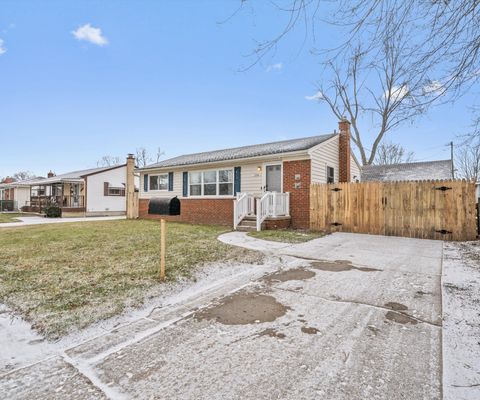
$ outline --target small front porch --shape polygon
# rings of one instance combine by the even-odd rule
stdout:
[[[287,229],[290,225],[291,221],[290,210],[290,193],[266,192],[260,197],[256,197],[253,193],[238,193],[237,197],[234,201],[234,221],[233,225],[235,230],[244,231],[260,231],[266,229]]]
[[[33,212],[41,212],[46,206],[55,205],[62,209],[62,215],[67,216],[81,216],[85,211],[85,187],[84,182],[74,181],[70,182],[58,182],[45,185],[30,186],[30,200],[25,208],[26,211]]]

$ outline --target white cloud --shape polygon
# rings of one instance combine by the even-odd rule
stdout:
[[[385,92],[384,97],[387,98],[389,97],[394,101],[399,101],[401,100],[408,95],[409,95],[409,88],[406,84],[401,86],[394,86],[392,87],[390,97],[388,92],[388,91]]]
[[[92,27],[89,23],[80,27],[76,30],[72,31],[72,35],[73,34],[77,40],[84,40],[100,46],[108,45],[108,39],[103,36],[100,28]]]
[[[441,95],[445,91],[445,87],[439,81],[435,80],[429,83],[423,87],[423,90],[424,94]]]
[[[266,70],[266,72],[275,71],[280,71],[283,67],[283,63],[279,62],[268,66]]]
[[[309,96],[305,96],[305,99],[311,101],[318,101],[324,98],[323,93],[321,91],[317,91],[314,95]]]
[[[0,39],[0,55],[4,54],[7,50],[4,45],[4,40],[2,39]]]

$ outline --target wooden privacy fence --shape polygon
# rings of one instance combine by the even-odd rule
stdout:
[[[312,230],[337,231],[418,238],[452,240],[460,241],[477,239],[477,217],[475,189],[475,183],[463,180],[439,181],[366,182],[362,183],[311,184],[310,203],[310,225]]]

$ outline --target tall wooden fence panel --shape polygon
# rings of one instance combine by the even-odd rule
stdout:
[[[432,239],[454,240],[459,241],[477,239],[477,213],[474,182],[462,180],[451,180],[447,181],[419,181],[316,184],[311,185],[310,229],[330,232],[337,231]]]

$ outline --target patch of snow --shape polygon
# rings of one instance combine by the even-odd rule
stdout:
[[[442,292],[443,296],[443,384],[444,400],[475,400],[480,399],[480,242],[469,242],[465,243],[445,243],[444,247]]]

